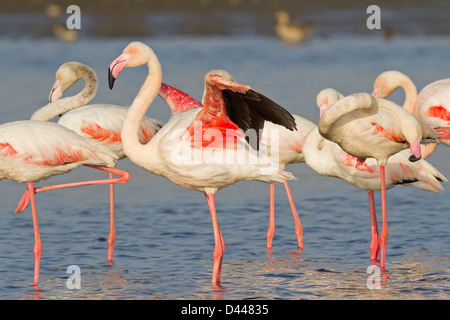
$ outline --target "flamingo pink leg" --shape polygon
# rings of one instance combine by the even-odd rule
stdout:
[[[381,261],[380,266],[383,270],[385,267],[385,261],[386,251],[388,236],[387,213],[386,204],[386,200],[385,177],[385,168],[384,166],[380,166],[381,187],[382,209],[382,230],[380,239],[381,251]]]
[[[266,237],[267,237],[267,247],[269,250],[272,246],[272,243],[275,231],[275,226],[274,207],[274,184],[270,184],[270,210],[269,221],[269,225]]]
[[[112,264],[113,262],[113,255],[115,242],[116,238],[115,225],[115,208],[114,189],[114,185],[112,182],[110,185],[110,233],[107,239],[108,249],[108,262]],[[114,180],[114,174],[110,171],[109,176],[110,180]]]
[[[303,234],[303,230],[295,205],[289,186],[286,180],[284,184],[285,186],[286,192],[291,208],[294,220],[295,226],[295,231],[296,237],[298,242],[299,250],[303,250],[303,240],[302,236]],[[274,184],[270,184],[270,206],[269,227],[267,233],[267,247],[269,250],[272,246],[272,241],[274,236],[275,230],[274,204]]]
[[[371,261],[375,262],[374,261],[378,260],[379,250],[380,250],[379,243],[379,234],[378,230],[376,212],[374,198],[374,192],[369,190],[368,194],[369,198],[370,212],[371,225],[372,233],[372,238],[370,246],[371,260]]]
[[[112,262],[112,256],[115,239],[114,204],[114,196],[113,191],[115,190],[111,187],[115,183],[126,183],[130,178],[129,173],[118,169],[100,166],[90,165],[85,165],[87,166],[104,171],[110,172],[110,179],[104,180],[87,181],[75,183],[71,183],[37,188],[34,188],[34,183],[28,183],[28,188],[25,192],[16,209],[15,214],[18,212],[22,212],[28,205],[31,201],[33,222],[35,238],[34,254],[35,262],[35,273],[33,285],[37,286],[39,279],[39,272],[40,260],[42,249],[38,224],[37,213],[35,198],[36,193],[64,188],[86,185],[110,184],[111,197],[111,211],[110,234],[108,238],[108,260]],[[112,174],[117,174],[121,176],[114,179]]]
[[[109,167],[90,165],[85,166],[120,175],[120,178],[100,180],[87,181],[71,183],[49,186],[40,187],[34,189],[34,194],[42,192],[60,189],[65,188],[82,186],[89,185],[116,184],[123,184],[130,180],[130,176],[128,172]],[[19,212],[23,212],[28,205],[31,200],[30,198],[31,196],[29,190],[26,190],[16,209],[14,214]]]
[[[42,249],[42,245],[41,243],[38,222],[36,204],[34,194],[34,182],[29,182],[28,185],[28,189],[31,196],[31,200],[32,214],[34,233],[35,240],[34,251],[33,249],[35,264],[34,279],[33,286],[37,286],[39,281],[39,275],[40,261]]]
[[[287,181],[285,181],[284,184],[289,202],[290,204],[294,220],[295,226],[295,233],[297,238],[299,249],[300,250],[304,249],[303,248],[303,230],[295,205],[289,186]]]
[[[211,215],[213,226],[215,243],[215,247],[213,255],[214,263],[213,269],[212,284],[220,284],[223,256],[225,248],[225,244],[220,230],[217,218],[215,204],[215,199],[214,194],[205,194],[205,195]]]

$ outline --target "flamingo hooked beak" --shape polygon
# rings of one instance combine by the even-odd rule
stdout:
[[[320,118],[324,112],[330,108],[329,104],[326,102],[322,103],[322,104],[320,108]]]
[[[376,98],[380,97],[379,96],[378,89],[376,86],[373,90],[371,95]]]
[[[62,97],[63,93],[61,88],[59,80],[56,80],[50,92],[49,97],[49,101],[50,103],[58,100]]]
[[[116,59],[111,63],[109,68],[108,71],[108,76],[109,88],[112,89],[116,78],[119,73],[126,67],[129,62],[131,55],[128,53],[123,53]]]

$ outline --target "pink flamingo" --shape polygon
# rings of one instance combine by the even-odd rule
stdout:
[[[130,160],[148,171],[165,177],[183,188],[204,192],[212,219],[215,243],[212,282],[215,286],[220,284],[223,256],[225,245],[218,223],[215,205],[215,193],[220,189],[242,180],[256,180],[272,183],[280,183],[294,177],[272,162],[269,157],[257,152],[250,146],[240,128],[229,115],[236,116],[240,123],[245,122],[249,127],[253,126],[257,129],[261,129],[265,120],[273,121],[294,129],[295,123],[291,115],[281,107],[254,91],[248,86],[224,80],[220,73],[208,73],[205,78],[205,95],[203,107],[177,112],[169,120],[147,144],[143,145],[137,140],[136,129],[138,123],[160,90],[162,73],[158,58],[151,48],[140,42],[132,42],[124,49],[122,54],[110,64],[109,79],[111,89],[117,76],[125,67],[135,67],[146,64],[148,68],[148,75],[130,107],[123,125],[122,140],[125,153]],[[252,101],[246,105],[230,105],[222,96],[222,88],[227,88],[230,95]],[[235,157],[241,157],[247,161],[236,163]],[[264,105],[255,106],[257,100],[264,100]]]
[[[28,183],[27,191],[19,204],[18,208],[25,209],[29,201],[31,202],[35,241],[34,251],[35,265],[35,272],[33,285],[37,285],[39,280],[39,269],[42,246],[40,237],[35,199],[35,193],[58,189],[78,186],[117,183],[126,183],[129,179],[129,175],[125,172],[112,168],[117,160],[116,156],[101,145],[80,136],[68,129],[54,123],[28,120],[29,121],[16,121],[0,125],[0,180],[5,178],[19,182]],[[115,179],[88,181],[34,188],[34,182],[51,176],[65,173],[82,165],[120,175],[120,177]]]
[[[114,153],[119,160],[125,158],[120,137],[123,121],[128,110],[126,107],[107,104],[85,104],[93,99],[96,94],[98,86],[98,80],[95,71],[88,66],[79,62],[73,61],[62,64],[58,69],[55,76],[56,80],[49,94],[50,103],[36,111],[32,116],[31,120],[48,121],[57,116],[61,115],[57,123],[71,130],[88,139],[96,141]],[[107,239],[108,249],[108,260],[112,265],[114,247],[116,239],[114,193],[114,184],[110,183],[110,232]],[[138,133],[141,144],[148,142],[162,125],[159,121],[146,117],[142,117]],[[71,97],[62,98],[64,92],[81,78],[85,80],[85,86],[81,92]],[[113,179],[112,172],[109,179]]]
[[[374,191],[381,190],[380,169],[375,159],[371,158],[366,159],[364,163],[359,165],[358,158],[350,155],[341,149],[339,145],[322,137],[317,127],[308,134],[303,145],[303,152],[307,165],[320,174],[325,176],[339,178],[359,188],[368,192],[370,208],[372,239],[370,246],[371,258],[372,262],[378,260],[379,252],[379,237],[374,199]],[[414,162],[408,160],[409,153],[408,150],[403,150],[391,156],[386,164],[385,189],[390,189],[398,185],[408,185],[436,193],[440,193],[443,189],[440,183],[448,181],[441,173],[425,160],[421,160]],[[317,103],[322,112],[343,96],[338,92],[333,89],[324,89],[317,96]]]
[[[284,170],[287,164],[304,162],[304,157],[302,151],[302,146],[306,136],[316,125],[308,120],[292,113],[294,118],[297,130],[291,130],[281,125],[276,124],[270,121],[264,121],[264,125],[260,140],[260,144],[261,150],[265,151]],[[303,230],[289,186],[287,179],[284,185],[293,216],[295,227],[295,232],[298,244],[299,250],[303,250]],[[267,241],[267,248],[271,249],[275,230],[274,201],[274,184],[270,183],[270,204],[269,227],[266,235]],[[235,80],[228,72],[221,70],[224,79],[228,81],[234,82]],[[242,103],[235,97],[226,99],[231,100],[230,103]],[[276,141],[272,141],[273,131],[276,131]],[[226,88],[222,90],[222,96],[227,97]]]
[[[438,141],[450,148],[450,78],[443,79],[432,82],[423,88],[418,95],[416,87],[411,79],[403,73],[396,70],[390,70],[382,73],[377,77],[374,83],[372,95],[376,97],[385,98],[395,91],[399,87],[403,88],[405,95],[404,108],[423,122],[435,128],[440,134]],[[421,147],[425,157],[433,152],[438,144],[430,144],[427,148]]]
[[[439,135],[436,131],[425,125],[403,108],[390,101],[378,98],[377,99],[366,93],[360,93],[345,97],[337,101],[322,113],[318,127],[319,132],[323,137],[336,143],[347,153],[357,158],[358,166],[363,165],[366,158],[375,158],[380,168],[382,207],[382,230],[380,238],[381,268],[385,269],[385,259],[388,234],[386,202],[386,188],[385,167],[389,157],[409,147],[411,151],[409,161],[415,162],[421,158],[420,143],[435,143]]]
[[[269,121],[265,121],[263,130],[260,139],[260,146],[268,155],[272,155],[271,140],[273,130],[277,132],[276,151],[276,161],[284,171],[286,164],[305,162],[302,152],[302,146],[308,132],[314,128],[315,124],[308,120],[297,115],[293,114],[296,124],[297,130],[290,130],[283,126],[275,124]],[[170,106],[173,114],[181,110],[186,110],[204,106],[193,98],[177,89],[166,85],[163,82],[159,94]],[[291,208],[295,225],[295,233],[300,251],[303,247],[302,227],[289,186],[288,181],[284,181],[284,185]],[[270,210],[269,227],[267,233],[267,248],[271,249],[275,230],[274,203],[274,184],[270,184]],[[210,72],[220,72],[226,81],[235,82],[235,79],[227,72],[223,70],[212,71]],[[227,89],[221,89],[223,96],[227,97]],[[242,103],[242,101],[238,101],[238,97],[235,96],[233,103]],[[206,94],[205,92],[203,102]]]

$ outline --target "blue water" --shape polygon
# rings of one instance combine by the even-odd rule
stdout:
[[[381,275],[381,289],[369,289],[367,285],[369,260],[370,224],[367,194],[340,180],[320,176],[304,164],[289,165],[288,169],[299,179],[290,184],[304,230],[304,251],[298,252],[290,208],[282,186],[276,186],[276,230],[272,251],[267,251],[265,235],[268,225],[269,185],[258,182],[241,182],[217,192],[216,202],[220,226],[226,245],[220,289],[211,285],[212,254],[214,247],[211,220],[203,193],[181,189],[164,178],[150,174],[125,159],[116,166],[131,173],[131,182],[116,187],[117,238],[113,265],[108,265],[106,240],[109,230],[108,186],[88,187],[37,194],[37,206],[43,247],[39,288],[32,287],[34,239],[30,208],[18,216],[12,214],[26,186],[6,179],[0,182],[0,299],[324,299],[450,299],[449,263],[450,251],[449,193],[434,194],[410,187],[399,186],[387,192],[389,232],[386,273]],[[97,71],[100,82],[95,102],[129,105],[146,75],[145,67],[122,72],[112,92],[107,88],[106,75],[109,64],[131,40],[142,40],[154,49],[162,64],[164,81],[200,99],[203,92],[203,77],[210,69],[225,68],[238,80],[265,94],[292,112],[317,122],[318,110],[315,106],[315,96],[323,88],[332,87],[346,94],[371,90],[373,81],[380,72],[394,68],[409,74],[419,89],[430,82],[450,75],[450,38],[410,36],[386,41],[379,37],[360,37],[356,36],[315,38],[300,46],[285,46],[274,37],[172,37],[150,38],[85,39],[69,44],[52,39],[0,39],[0,118],[2,122],[29,118],[36,109],[45,104],[58,66],[73,59],[88,64]],[[105,177],[87,168],[80,168],[68,174],[51,178],[38,184],[43,185]],[[450,174],[449,149],[441,145],[428,160],[448,178]],[[66,284],[70,264],[81,268],[81,289],[69,290]],[[147,114],[164,122],[171,112],[159,97]],[[397,92],[392,99],[401,104],[404,98],[403,92]],[[78,84],[66,94],[76,94],[83,84]],[[377,206],[381,202],[376,193]]]

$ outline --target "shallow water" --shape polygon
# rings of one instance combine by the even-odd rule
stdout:
[[[2,220],[0,226],[0,299],[326,299],[448,299],[450,295],[449,267],[450,247],[449,199],[446,192],[435,194],[410,187],[399,186],[387,192],[389,228],[386,273],[381,274],[381,289],[368,289],[370,226],[367,194],[339,180],[319,176],[304,164],[289,165],[288,169],[299,179],[290,184],[304,230],[304,251],[298,252],[289,205],[282,186],[276,186],[276,231],[272,251],[265,248],[269,205],[267,184],[256,182],[241,182],[220,191],[216,197],[219,221],[226,244],[221,287],[210,285],[214,243],[209,212],[203,194],[180,188],[164,178],[147,173],[125,159],[118,164],[118,168],[129,171],[132,177],[128,184],[116,186],[117,239],[113,266],[106,261],[109,220],[108,187],[89,187],[38,194],[37,202],[41,236],[43,245],[39,289],[30,286],[33,278],[33,232],[30,208],[14,217],[12,213],[26,186],[6,179],[0,182]],[[274,37],[198,37],[86,39],[70,44],[51,39],[0,39],[0,72],[1,122],[25,119],[46,102],[58,65],[75,59],[93,67],[99,75],[99,89],[94,102],[129,105],[146,74],[145,67],[122,72],[112,92],[107,88],[106,73],[109,64],[131,40],[142,40],[154,49],[162,63],[164,81],[201,100],[204,74],[211,69],[224,68],[238,80],[265,94],[292,112],[317,122],[319,112],[315,106],[315,95],[323,88],[332,87],[346,94],[371,90],[373,80],[382,71],[394,68],[409,74],[419,89],[429,82],[449,76],[450,64],[447,55],[450,49],[450,38],[404,37],[386,41],[378,37],[348,37],[314,38],[300,46],[284,46]],[[104,176],[87,168],[80,168],[70,173],[43,181],[40,186]],[[428,160],[446,176],[450,177],[449,150],[442,145]],[[69,290],[66,284],[70,264],[81,268],[81,289]],[[159,98],[150,108],[149,115],[162,121],[168,120],[169,110]],[[400,91],[392,98],[401,104],[404,96]],[[82,87],[80,83],[66,94],[75,93]]]

